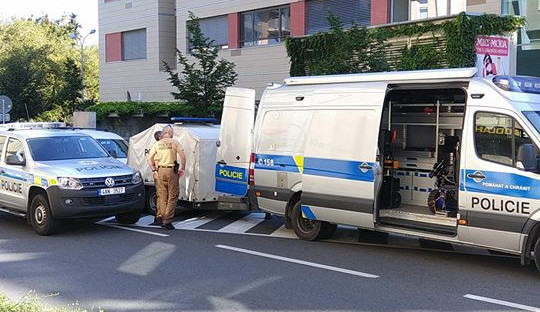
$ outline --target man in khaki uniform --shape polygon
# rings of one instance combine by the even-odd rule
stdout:
[[[185,171],[185,162],[186,158],[182,148],[178,142],[172,139],[173,135],[173,130],[171,126],[165,126],[162,132],[162,139],[155,143],[151,149],[147,159],[148,163],[151,168],[153,173],[153,177],[156,182],[157,204],[156,221],[161,221],[161,226],[169,230],[175,229],[171,222],[173,218],[179,194],[179,178],[182,177]],[[179,158],[179,164],[178,173],[174,172],[174,167],[175,163]]]

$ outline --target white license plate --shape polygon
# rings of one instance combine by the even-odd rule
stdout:
[[[125,192],[125,187],[117,187],[115,188],[99,189],[98,191],[98,195],[101,196],[109,195],[124,194]]]

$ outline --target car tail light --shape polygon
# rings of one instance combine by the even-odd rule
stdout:
[[[252,152],[250,156],[249,173],[249,184],[250,186],[254,186],[254,176],[255,158],[255,154],[253,153]]]

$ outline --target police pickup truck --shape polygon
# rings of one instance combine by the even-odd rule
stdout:
[[[39,235],[50,235],[58,229],[59,219],[110,216],[114,215],[119,223],[130,224],[137,222],[145,203],[144,187],[140,173],[110,156],[96,140],[89,136],[75,130],[63,129],[37,128],[35,124],[13,124],[0,127],[0,210],[25,217]]]

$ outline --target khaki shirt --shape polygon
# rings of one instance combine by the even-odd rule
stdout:
[[[177,153],[183,150],[179,143],[175,140],[171,138],[164,138],[154,144],[151,149],[149,155],[154,161],[157,167],[162,166],[173,166],[175,161],[177,160]]]

